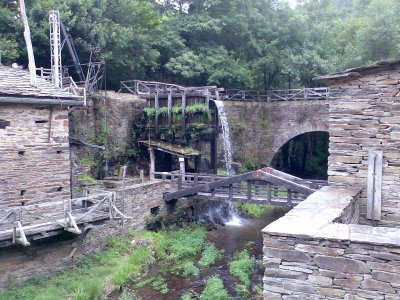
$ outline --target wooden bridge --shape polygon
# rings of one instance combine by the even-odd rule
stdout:
[[[180,85],[151,81],[129,80],[120,82],[121,85],[120,92],[127,92],[147,98],[161,97],[163,96],[171,98],[178,97],[197,97],[195,96],[205,97],[209,100],[253,101],[286,101],[309,100],[328,100],[339,92],[337,89],[333,89],[326,87],[309,88],[278,90],[269,90],[265,91],[253,90],[226,89],[215,86],[185,87]]]
[[[224,200],[257,204],[266,204],[293,207],[302,201],[309,195],[317,190],[322,185],[327,184],[323,181],[315,181],[305,180],[279,171],[268,167],[259,170],[238,175],[230,176],[225,176],[210,174],[205,174],[187,173],[183,174],[174,172],[154,172],[155,179],[160,179],[166,182],[171,183],[174,189],[164,195],[164,201],[169,202],[183,197],[194,196],[199,199]]]
[[[124,215],[117,207],[116,200],[116,196],[114,192],[102,192],[80,198],[67,199],[60,201],[35,204],[0,210],[0,247],[5,247],[14,244],[19,244],[25,246],[30,246],[30,242],[36,240],[45,238],[59,234],[63,232],[70,232],[77,235],[82,233],[81,228],[89,227],[91,223],[108,219],[121,219],[125,220],[131,218]]]

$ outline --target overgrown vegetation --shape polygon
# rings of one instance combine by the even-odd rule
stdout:
[[[134,249],[130,244],[130,240],[126,239],[119,240],[112,237],[109,241],[106,249],[80,261],[74,268],[61,271],[48,278],[39,278],[30,281],[21,286],[16,286],[8,290],[0,292],[0,300],[26,300],[24,299],[36,300],[68,299],[69,298],[86,300],[97,299],[103,290],[104,284],[107,282],[121,286],[136,278],[147,269],[150,262],[151,255],[149,250],[144,245]]]
[[[215,246],[214,244],[210,244],[206,246],[198,263],[198,264],[201,268],[205,268],[210,266],[214,264],[215,262],[221,258],[221,250],[218,250]]]
[[[228,295],[227,291],[224,287],[224,285],[221,279],[217,277],[212,277],[207,280],[206,288],[205,286],[205,288],[200,296],[200,300],[227,300],[232,298]]]
[[[251,283],[250,278],[253,273],[253,267],[254,263],[247,250],[242,250],[244,251],[239,252],[234,255],[233,260],[229,264],[229,270],[230,274],[237,278],[239,283],[237,284],[236,289],[237,293],[246,297],[249,293],[249,288]]]
[[[241,204],[238,204],[239,209],[240,209],[250,216],[254,217],[258,217],[262,216],[265,212],[270,211],[276,209],[276,206],[259,204],[243,203],[239,203]]]

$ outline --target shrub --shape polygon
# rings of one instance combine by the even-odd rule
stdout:
[[[143,108],[145,109],[143,110],[146,115],[149,119],[154,118],[156,114],[156,112],[155,108],[149,107],[145,107],[147,108]]]
[[[212,277],[207,280],[207,284],[200,297],[200,300],[226,300],[231,299],[228,294],[227,290],[224,287],[224,285],[221,279],[217,277]]]
[[[221,256],[220,251],[216,248],[214,244],[210,244],[206,246],[202,254],[202,256],[198,263],[199,266],[203,268],[208,267],[212,265],[218,260],[222,257]]]
[[[199,268],[196,267],[193,262],[186,262],[183,266],[183,276],[198,276],[200,272]]]
[[[244,251],[239,252],[234,255],[234,260],[229,263],[229,270],[230,274],[237,278],[240,282],[236,288],[238,294],[243,295],[248,295],[249,291],[248,290],[250,286],[250,277],[253,272],[253,260],[250,256],[247,250],[242,250]]]

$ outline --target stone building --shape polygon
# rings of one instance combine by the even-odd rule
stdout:
[[[263,229],[264,247],[264,262],[266,269],[264,276],[264,299],[400,299],[400,124],[400,60],[378,62],[366,67],[355,68],[343,72],[317,77],[316,81],[338,90],[336,96],[329,104],[329,114],[330,152],[328,172],[330,185],[314,193],[284,216]],[[371,219],[371,198],[373,215]]]
[[[375,220],[381,219],[377,226],[395,226],[400,227],[400,99],[400,61],[382,61],[366,67],[355,68],[342,72],[323,76],[315,78],[316,81],[333,88],[343,89],[342,95],[330,101],[329,112],[330,118],[329,123],[330,143],[329,150],[330,154],[328,172],[330,185],[363,186],[360,204],[360,223],[365,223],[367,193],[366,189],[368,173],[368,150],[379,150],[383,152],[382,171],[382,196],[380,214]]]
[[[23,205],[52,201],[70,197],[70,169],[68,130],[68,111],[71,106],[83,106],[83,98],[75,97],[67,91],[55,88],[51,83],[42,78],[37,78],[37,86],[33,87],[30,83],[29,71],[4,66],[0,66],[0,210]]]

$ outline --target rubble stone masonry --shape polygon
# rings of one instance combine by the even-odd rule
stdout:
[[[364,186],[361,197],[360,210],[361,223],[365,223],[366,207],[366,191],[368,164],[368,149],[383,150],[382,199],[382,220],[377,226],[395,226],[400,227],[400,101],[399,93],[400,89],[400,65],[361,71],[358,77],[327,81],[328,85],[333,88],[340,88],[345,90],[343,95],[330,101],[330,117],[329,124],[330,128],[329,165],[328,172],[330,185],[353,186]]]
[[[48,106],[30,105],[2,104],[0,110],[0,209],[29,204],[52,201],[70,197],[70,169],[68,131],[68,112],[66,108],[53,107],[52,109]]]

